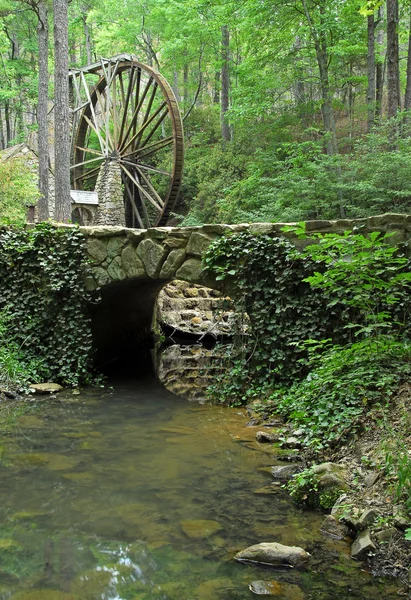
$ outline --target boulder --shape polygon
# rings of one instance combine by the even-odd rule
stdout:
[[[180,524],[183,531],[189,538],[194,539],[204,539],[209,537],[221,530],[222,526],[218,522],[210,520],[187,520],[180,523]]]
[[[279,436],[277,434],[271,433],[264,431],[259,431],[257,432],[256,433],[256,440],[261,443],[274,443],[278,441],[279,440]]]
[[[361,529],[365,529],[372,524],[375,520],[377,518],[381,515],[380,514],[377,510],[370,508],[371,509],[366,509],[361,515],[358,520],[358,527]]]
[[[177,269],[176,276],[177,278],[192,282],[198,282],[201,278],[202,269],[202,265],[201,260],[192,258],[186,260],[178,270]]]
[[[348,536],[348,531],[347,527],[343,524],[337,521],[332,515],[328,515],[323,522],[320,528],[320,532],[327,537],[339,540],[343,539]]]
[[[40,383],[36,384],[31,384],[29,388],[30,393],[43,394],[52,393],[56,393],[64,389],[61,385],[54,383]]]
[[[310,555],[302,548],[294,546],[287,546],[274,542],[269,543],[262,543],[251,546],[236,554],[234,558],[240,562],[249,562],[272,565],[278,566],[297,567],[304,565],[309,559]]]
[[[391,528],[384,529],[381,531],[375,534],[375,538],[377,539],[379,543],[389,542],[398,532],[398,531],[395,527],[391,527]]]
[[[299,467],[294,464],[289,464],[291,465],[275,466],[271,467],[271,472],[274,478],[274,479],[282,481],[287,481],[295,474],[299,471]]]
[[[360,560],[366,558],[371,551],[375,551],[376,547],[371,538],[369,530],[364,530],[366,531],[360,533],[354,542],[351,547],[351,557]]]

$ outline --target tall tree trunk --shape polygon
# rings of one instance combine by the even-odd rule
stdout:
[[[229,107],[229,89],[230,85],[229,70],[229,45],[230,37],[228,28],[225,24],[221,29],[222,36],[221,41],[222,66],[221,71],[221,125],[222,139],[224,143],[229,142],[231,138],[229,124],[227,119],[227,115]]]
[[[6,145],[5,141],[3,125],[2,114],[1,104],[0,106],[0,148],[1,150],[5,149]]]
[[[329,82],[329,57],[326,37],[325,12],[324,1],[319,5],[320,23],[317,29],[308,8],[306,0],[302,0],[304,10],[314,44],[316,53],[316,57],[319,70],[322,101],[321,108],[323,124],[327,137],[325,147],[328,155],[332,156],[338,153],[335,124],[334,112],[332,104],[332,97]]]
[[[177,69],[174,68],[173,73],[173,83],[172,88],[177,101],[179,103],[181,102],[181,98],[179,90],[178,73]]]
[[[408,47],[407,64],[406,87],[404,102],[404,110],[411,110],[411,10],[410,12],[409,34],[408,41]]]
[[[384,82],[385,62],[384,39],[384,35],[383,28],[379,25],[382,23],[384,15],[384,9],[383,5],[378,8],[378,22],[379,26],[377,32],[376,39],[378,50],[378,59],[376,65],[376,96],[375,117],[376,121],[381,120],[382,114],[382,103]]]
[[[38,204],[38,217],[40,221],[46,221],[49,217],[48,197],[49,189],[49,171],[48,167],[49,159],[48,132],[48,120],[47,116],[48,112],[48,11],[46,2],[40,1],[38,5],[38,46],[39,50],[38,59],[38,95],[37,116],[38,128],[39,182],[40,198]]]
[[[298,35],[294,44],[295,54],[295,61],[296,79],[294,92],[296,107],[304,129],[308,127],[307,113],[306,108],[306,98],[304,78],[304,67],[302,64],[302,59],[300,53],[302,46],[301,39]]]
[[[375,48],[375,24],[374,13],[368,16],[368,44],[367,67],[368,84],[367,87],[367,131],[370,132],[375,122],[376,82]]]
[[[86,60],[88,65],[92,64],[93,60],[92,59],[92,46],[91,35],[89,26],[87,22],[87,6],[82,4],[81,12],[82,10],[83,23],[83,27],[85,40]]]
[[[387,0],[386,7],[387,5],[387,73],[388,95],[388,117],[390,118],[395,116],[400,108],[399,66],[399,52],[398,29],[399,16],[398,15],[398,0]]]
[[[69,222],[71,218],[70,175],[70,152],[69,129],[69,96],[68,73],[68,0],[54,0],[54,37],[55,59],[55,73],[54,77],[55,99],[54,115],[55,125],[54,143],[55,147],[55,219],[60,222]]]
[[[4,115],[6,127],[6,145],[8,146],[12,138],[11,124],[10,121],[10,107],[9,100],[5,100],[4,109]]]
[[[215,81],[213,99],[214,104],[219,104],[220,102],[220,90],[221,72],[216,70],[215,75]]]

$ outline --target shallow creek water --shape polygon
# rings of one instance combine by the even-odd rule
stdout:
[[[277,598],[285,600],[384,599],[397,597],[397,584],[373,578],[349,558],[348,545],[325,540],[318,531],[323,516],[298,510],[281,490],[272,486],[268,466],[279,463],[272,449],[255,443],[255,428],[247,428],[244,411],[192,403],[177,397],[150,379],[116,384],[113,390],[88,390],[79,395],[63,392],[56,401],[44,400],[41,410],[20,418],[17,430],[1,440],[0,491],[0,598],[18,600],[230,600],[256,598],[247,585],[256,580],[276,580]],[[236,551],[264,540],[305,547],[313,556],[306,570],[280,570],[236,563],[232,558]]]

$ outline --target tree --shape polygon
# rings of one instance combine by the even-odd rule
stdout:
[[[54,0],[54,97],[55,101],[54,110],[54,125],[55,131],[54,135],[55,151],[55,219],[60,222],[69,222],[71,218],[70,175],[70,150],[69,127],[69,95],[68,72],[68,0]]]
[[[401,106],[400,99],[399,57],[399,50],[398,27],[399,21],[398,4],[398,0],[387,0],[386,6],[387,12],[387,75],[388,97],[388,117],[394,117],[397,113]]]
[[[49,76],[48,69],[48,9],[45,0],[40,0],[37,6],[38,24],[38,101],[37,106],[38,140],[39,176],[39,185],[40,197],[38,203],[38,217],[40,221],[48,220],[49,216],[48,195],[49,197],[49,169],[48,118],[48,80]]]

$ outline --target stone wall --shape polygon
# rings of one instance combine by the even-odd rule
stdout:
[[[118,161],[105,160],[99,172],[95,187],[98,197],[99,203],[95,215],[93,223],[94,226],[104,225],[107,226],[125,226],[125,212],[122,186],[121,169]]]
[[[100,288],[100,300],[90,307],[95,344],[98,349],[96,363],[101,364],[126,352],[130,357],[136,350],[136,344],[150,344],[151,326],[155,303],[162,288],[169,282],[177,279],[188,282],[191,288],[196,284],[219,290],[221,283],[212,278],[206,279],[202,270],[202,255],[212,241],[224,234],[248,231],[254,234],[284,235],[281,231],[285,224],[259,223],[234,225],[205,225],[201,227],[165,227],[146,230],[129,229],[124,227],[80,227],[86,238],[88,255],[91,263],[91,273],[86,283],[90,292]],[[307,222],[307,232],[338,233],[355,229],[365,233],[373,231],[393,231],[392,243],[411,240],[411,215],[388,214],[365,219]],[[286,235],[297,245],[308,243],[297,240],[295,234],[290,233]]]
[[[176,280],[165,285],[160,291],[156,304],[156,322],[160,325],[166,325],[178,332],[201,335],[209,334],[215,337],[232,334],[234,316],[233,309],[229,310],[233,300],[227,297],[223,298],[220,292],[197,284],[191,284],[187,282]]]
[[[87,238],[88,252],[92,265],[92,276],[87,282],[90,290],[128,279],[153,280],[164,283],[171,280],[178,279],[219,289],[218,282],[205,278],[202,272],[201,257],[212,241],[225,234],[248,231],[254,234],[285,235],[297,245],[307,243],[299,241],[293,233],[283,234],[281,230],[287,223],[255,223],[235,225],[206,225],[199,227],[165,227],[143,230],[120,227],[82,227],[81,230]],[[397,243],[411,239],[411,215],[395,214],[387,214],[363,219],[327,221],[307,221],[306,226],[307,233],[342,233],[348,230],[357,230],[365,233],[373,231],[391,231],[395,233],[391,242]]]

